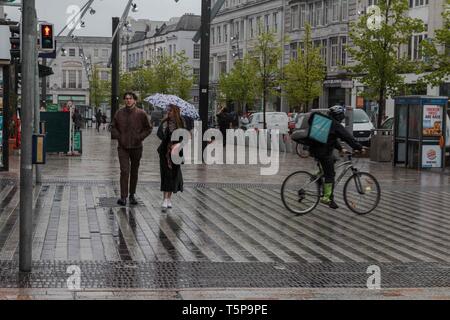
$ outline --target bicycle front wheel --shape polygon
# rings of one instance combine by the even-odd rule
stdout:
[[[370,213],[378,206],[381,196],[381,192],[379,184],[375,177],[368,173],[364,172],[359,172],[352,175],[346,182],[344,188],[344,199],[346,204],[350,210],[357,214],[362,215]]]
[[[315,209],[319,202],[320,196],[320,188],[316,177],[305,171],[298,171],[287,177],[283,183],[281,191],[281,196],[284,206],[290,211],[298,215],[302,215],[310,212]]]

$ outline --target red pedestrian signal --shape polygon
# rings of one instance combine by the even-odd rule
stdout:
[[[53,24],[40,24],[40,49],[43,51],[52,51],[55,49],[54,42],[54,34],[53,30],[54,28]]]

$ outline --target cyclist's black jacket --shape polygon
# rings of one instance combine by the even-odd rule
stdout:
[[[331,157],[335,148],[341,151],[342,147],[337,139],[340,139],[347,143],[350,147],[356,150],[362,150],[363,146],[354,139],[354,138],[340,123],[333,119],[327,143],[323,144],[318,142],[314,143],[310,146],[310,152],[314,157],[318,158],[322,158]]]

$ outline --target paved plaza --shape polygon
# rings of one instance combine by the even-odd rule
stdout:
[[[260,166],[242,165],[187,165],[183,167],[185,191],[173,197],[174,208],[165,213],[161,212],[162,194],[159,190],[159,161],[156,149],[159,143],[154,133],[145,142],[137,195],[139,206],[120,208],[115,203],[119,193],[119,167],[115,140],[111,142],[108,132],[83,131],[83,155],[79,157],[51,155],[43,169],[43,184],[36,187],[34,196],[33,273],[23,276],[18,274],[19,207],[18,158],[13,159],[11,173],[0,173],[0,289],[0,298],[43,299],[57,297],[71,299],[107,298],[166,299],[239,299],[243,298],[298,299],[334,299],[359,298],[363,299],[416,298],[450,299],[450,172],[422,172],[393,167],[388,163],[374,163],[366,159],[357,159],[357,166],[375,175],[380,182],[382,197],[379,207],[370,215],[358,216],[346,209],[342,199],[342,189],[336,190],[337,201],[341,208],[335,211],[321,205],[312,213],[297,218],[284,208],[280,198],[281,184],[286,176],[299,169],[313,170],[314,162],[289,153],[280,153],[280,173],[274,176],[260,176]],[[81,271],[81,290],[67,290],[67,267],[77,265]],[[367,268],[375,264],[381,270],[381,290],[369,290]]]

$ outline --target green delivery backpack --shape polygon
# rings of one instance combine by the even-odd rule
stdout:
[[[305,115],[299,129],[295,130],[292,135],[291,139],[300,144],[310,146],[319,143],[326,144],[328,140],[329,135],[333,120],[329,117],[321,113],[315,112],[310,112]]]

